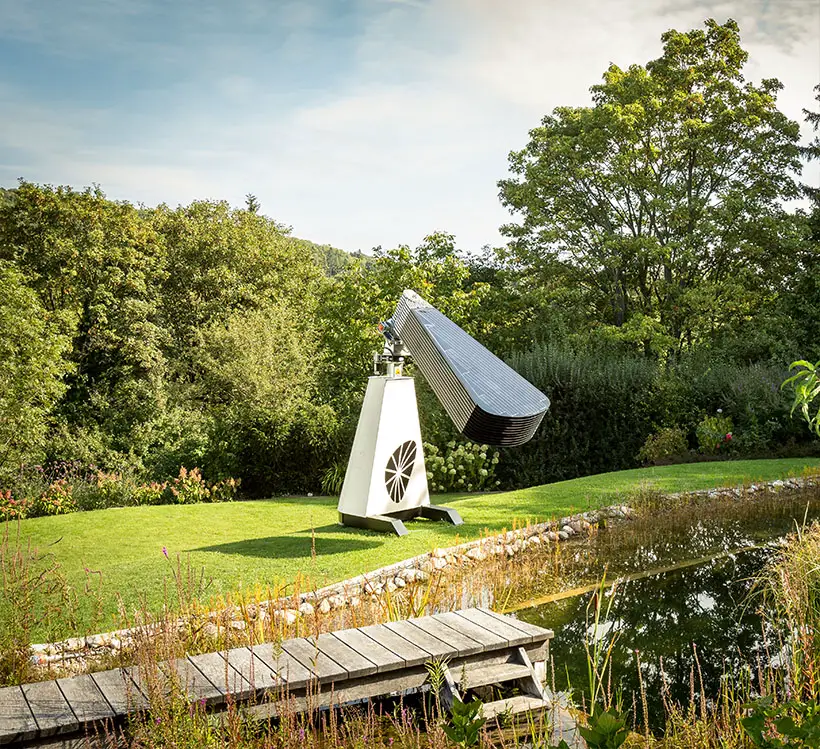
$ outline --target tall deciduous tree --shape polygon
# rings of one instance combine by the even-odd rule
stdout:
[[[799,171],[798,126],[777,109],[778,80],[768,78],[757,85],[745,81],[742,72],[748,56],[741,46],[738,26],[732,19],[722,25],[710,19],[703,30],[665,32],[663,55],[645,66],[609,67],[601,84],[594,86],[592,107],[559,107],[531,132],[528,146],[510,155],[511,178],[499,182],[501,200],[522,222],[503,226],[512,257],[547,277],[561,276],[567,284],[582,291],[587,315],[649,349],[680,350],[713,331],[726,320],[748,315],[759,301],[777,292],[778,265],[799,232],[781,205],[799,193],[792,174]]]
[[[127,451],[132,441],[131,429],[151,418],[160,399],[166,361],[157,298],[157,279],[162,275],[164,254],[161,239],[130,204],[109,201],[98,188],[77,191],[67,187],[40,186],[22,181],[10,200],[0,202],[0,259],[14,262],[25,274],[29,286],[36,292],[46,313],[59,321],[73,344],[67,356],[74,367],[65,382],[69,386],[60,409],[64,422],[72,427],[102,428],[111,447]]]
[[[53,407],[65,389],[62,378],[69,366],[62,356],[70,341],[60,333],[53,316],[44,309],[35,292],[26,285],[23,273],[12,263],[0,260],[0,362],[0,481],[6,480],[25,462],[38,459],[42,449]]]

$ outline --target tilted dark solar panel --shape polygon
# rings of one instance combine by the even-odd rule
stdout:
[[[393,318],[395,330],[411,352],[416,363],[452,420],[464,435],[477,442],[506,446],[521,445],[532,437],[550,404],[547,397],[448,318],[409,289],[403,293]]]

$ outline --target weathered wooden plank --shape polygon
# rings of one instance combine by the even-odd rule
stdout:
[[[414,667],[424,663],[430,659],[430,653],[415,645],[383,625],[370,625],[359,629],[360,632],[392,652],[398,657],[403,659],[406,667]]]
[[[510,646],[516,646],[528,644],[532,641],[532,636],[524,633],[508,624],[477,609],[466,609],[455,613],[467,620],[484,627],[498,635],[505,638]]]
[[[489,630],[482,626],[460,616],[454,612],[448,612],[435,615],[436,619],[443,624],[481,643],[484,648],[484,652],[510,646],[507,639]]]
[[[457,650],[434,636],[420,629],[407,621],[385,622],[386,627],[428,653],[428,658],[438,658],[450,656],[457,654]]]
[[[166,673],[160,668],[160,665],[167,667],[167,664],[150,664],[150,671],[148,664],[144,664],[139,667],[130,667],[124,670],[134,683],[138,691],[146,698],[146,702],[149,703],[152,697],[155,701],[159,696],[166,697],[169,692],[168,678]],[[136,709],[132,707],[131,710]]]
[[[113,718],[114,714],[110,706],[90,675],[84,674],[74,677],[58,679],[57,684],[80,723],[86,723]]]
[[[320,684],[347,678],[347,671],[329,656],[318,649],[315,643],[305,638],[296,638],[282,642],[282,650],[314,673],[318,679]],[[287,680],[290,685],[289,676]]]
[[[444,624],[434,617],[422,617],[406,620],[411,624],[431,635],[458,651],[459,656],[469,656],[483,651],[483,645],[479,642],[458,631]]]
[[[230,667],[220,653],[207,653],[199,655],[187,657],[199,671],[224,695],[230,694],[237,698],[241,695],[247,695],[250,688],[249,682],[244,679],[241,674]]]
[[[518,619],[512,616],[499,614],[486,608],[479,608],[479,610],[506,623],[511,626],[524,632],[532,636],[532,642],[537,642],[551,639],[554,635],[552,630],[546,629]]]
[[[300,695],[290,698],[289,710],[302,711],[342,704],[348,702],[376,697],[403,691],[421,689],[428,679],[428,673],[424,667],[413,667],[415,668],[396,671],[341,683],[332,690],[324,690],[308,697]],[[260,719],[278,716],[281,702],[275,701],[247,707],[247,715]]]
[[[37,724],[41,736],[48,736],[58,733],[66,733],[79,729],[79,723],[60,689],[55,681],[43,681],[23,685],[22,690]]]
[[[305,687],[308,683],[316,680],[316,676],[312,670],[301,663],[291,655],[280,648],[275,651],[273,644],[268,643],[254,647],[254,656],[277,674],[277,686],[284,686],[290,689],[300,689]]]
[[[137,675],[135,666],[128,669],[118,669],[93,673],[91,677],[104,696],[116,716],[126,715],[130,712],[147,708],[149,703],[145,695],[141,692],[131,674]]]
[[[203,703],[210,706],[225,703],[225,693],[210,681],[196,666],[189,658],[179,658],[169,664],[165,664],[168,676],[171,677],[171,669],[178,682],[178,686],[184,689],[190,701]]]
[[[346,670],[348,679],[357,678],[375,674],[377,670],[376,664],[367,657],[329,634],[321,634],[314,639],[319,650],[324,653]]]
[[[28,741],[25,749],[114,749],[114,740],[103,733],[92,733],[86,734],[60,734],[36,739],[34,743]]]
[[[485,718],[490,721],[505,713],[512,716],[518,715],[522,713],[547,710],[551,707],[550,703],[540,698],[529,695],[520,695],[483,704],[482,713]]]
[[[358,652],[365,654],[368,659],[375,664],[377,673],[393,670],[403,667],[405,663],[404,659],[366,635],[358,629],[348,629],[331,633],[331,635]]]
[[[252,650],[246,646],[229,650],[221,654],[232,668],[250,685],[248,695],[259,689],[271,689],[277,685],[276,673],[272,666],[265,663],[254,655],[256,647]]]
[[[453,669],[455,678],[462,689],[488,685],[516,680],[528,679],[532,673],[530,667],[519,663],[507,662],[508,663],[487,665],[473,664],[460,669]]]
[[[22,689],[18,686],[0,688],[0,744],[10,743],[14,741],[21,741],[35,738],[38,734],[37,724],[24,696]]]

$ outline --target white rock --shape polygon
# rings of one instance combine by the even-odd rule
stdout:
[[[248,627],[244,620],[232,620],[230,623],[230,628],[239,631],[244,630]]]
[[[406,582],[413,582],[416,578],[416,570],[413,568],[405,568],[398,573],[398,577],[402,578]]]
[[[315,610],[313,605],[306,601],[299,606],[298,610],[301,615],[306,616],[310,616],[314,614]]]
[[[287,625],[291,625],[296,622],[299,616],[299,611],[292,609],[287,609],[279,612]]]
[[[466,556],[471,559],[477,561],[482,561],[486,559],[486,552],[482,551],[480,547],[474,547],[467,551]]]
[[[318,607],[319,613],[326,614],[330,612],[332,608],[332,606],[329,599],[325,598],[319,603]]]
[[[437,570],[443,570],[447,565],[447,561],[443,558],[437,557],[432,560],[433,568]]]
[[[398,588],[402,588],[406,587],[407,583],[402,577],[398,576],[396,576],[393,580],[393,584]]]

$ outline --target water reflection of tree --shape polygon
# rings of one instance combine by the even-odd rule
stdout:
[[[750,579],[761,566],[766,552],[756,551],[657,576],[623,584],[618,588],[608,624],[609,633],[618,637],[613,659],[613,686],[620,686],[627,704],[632,704],[632,693],[639,690],[635,651],[639,651],[651,722],[658,727],[663,724],[660,663],[662,658],[670,698],[686,705],[690,698],[690,671],[694,667],[697,692],[701,676],[707,698],[717,697],[722,674],[737,674],[748,664],[756,671],[756,660],[764,645],[760,619],[751,607],[742,607],[751,586]],[[586,607],[590,597],[586,595],[563,601],[561,606],[550,605],[528,612],[527,619],[554,629],[557,633],[551,647],[557,675],[567,672],[574,688],[584,687],[586,679],[584,640],[587,635]],[[696,643],[699,670],[691,643]]]

